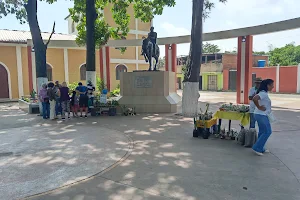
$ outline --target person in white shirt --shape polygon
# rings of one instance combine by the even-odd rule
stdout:
[[[271,101],[269,97],[268,92],[272,90],[274,87],[274,81],[271,79],[267,79],[262,81],[256,95],[253,97],[253,101],[255,105],[254,116],[258,124],[259,129],[258,138],[258,139],[252,148],[254,152],[258,155],[264,155],[262,154],[269,151],[265,149],[265,145],[272,132],[272,130],[270,122],[269,117],[271,114]]]
[[[263,80],[259,77],[255,79],[255,86],[250,89],[249,94],[250,106],[249,110],[250,114],[250,127],[248,128],[255,128],[255,125],[256,121],[254,115],[255,105],[252,99],[254,99],[252,98],[256,95],[258,88],[259,90],[260,84],[262,81]]]

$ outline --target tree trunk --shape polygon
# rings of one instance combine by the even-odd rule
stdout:
[[[97,15],[95,5],[95,0],[86,0],[86,42],[86,50],[87,48],[86,55],[86,79],[87,81],[91,81],[94,85],[96,84],[96,80],[95,63],[95,21],[97,17]]]
[[[203,8],[204,0],[193,0],[192,17],[192,21],[191,40],[189,56],[187,66],[187,76],[183,85],[182,113],[184,116],[193,117],[198,114],[198,100],[200,96],[199,93],[199,79],[201,63],[202,53],[202,20]]]
[[[48,81],[47,77],[46,62],[46,53],[47,47],[44,43],[42,38],[40,29],[37,18],[37,0],[28,0],[28,4],[25,4],[25,8],[27,13],[28,21],[32,38],[34,51],[35,53],[36,76],[37,80],[37,91],[38,93],[39,89],[43,83],[47,83]]]

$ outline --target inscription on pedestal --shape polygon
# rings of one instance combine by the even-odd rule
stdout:
[[[137,88],[152,88],[152,77],[148,76],[136,76],[135,78],[134,87]]]

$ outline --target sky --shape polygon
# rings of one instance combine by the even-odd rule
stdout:
[[[205,20],[203,29],[205,33],[247,27],[280,21],[300,17],[299,10],[300,4],[295,2],[298,0],[230,0],[225,4],[219,3],[218,0],[210,0],[216,3],[214,8],[211,13],[209,18]],[[158,33],[158,37],[162,37],[186,35],[190,34],[191,27],[192,5],[192,0],[176,0],[176,7],[166,8],[161,16],[156,16],[154,20],[155,31]],[[68,26],[67,21],[63,19],[68,15],[68,8],[73,7],[73,2],[65,0],[57,0],[59,1],[51,5],[39,1],[38,10],[38,18],[41,30],[44,32],[50,32],[54,21],[56,22],[56,33],[68,33]],[[271,44],[274,47],[281,47],[288,43],[295,42],[298,46],[300,43],[300,29],[263,35],[254,36],[254,40],[253,51],[268,51]],[[0,29],[21,30],[29,30],[28,24],[20,25],[14,16],[8,16],[0,19]],[[209,42],[219,45],[222,52],[234,50],[237,46],[237,39],[230,39]],[[188,55],[189,44],[180,44],[177,48],[177,55]],[[163,55],[165,51],[161,51]]]

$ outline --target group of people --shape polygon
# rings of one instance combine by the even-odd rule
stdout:
[[[257,142],[253,145],[252,149],[257,155],[261,156],[265,153],[269,152],[269,150],[265,149],[265,145],[272,132],[271,123],[274,118],[271,109],[271,100],[268,95],[270,91],[274,88],[274,81],[271,79],[267,79],[263,80],[260,78],[255,79],[255,87],[251,88],[249,93],[250,107],[250,128],[255,128],[256,121],[257,122],[259,129]]]
[[[72,111],[73,117],[83,117],[87,118],[88,110],[89,106],[93,104],[95,87],[94,87],[90,80],[87,85],[88,86],[84,86],[80,81],[74,91],[70,91],[69,87],[68,87],[66,81],[61,84],[56,80],[55,85],[52,81],[47,84],[43,84],[38,96],[39,100],[42,104],[42,115],[44,119],[49,119],[53,120],[58,119],[58,115],[61,114],[61,119],[64,120],[67,118],[70,119],[70,111]],[[80,111],[80,116],[78,116],[78,111]]]

